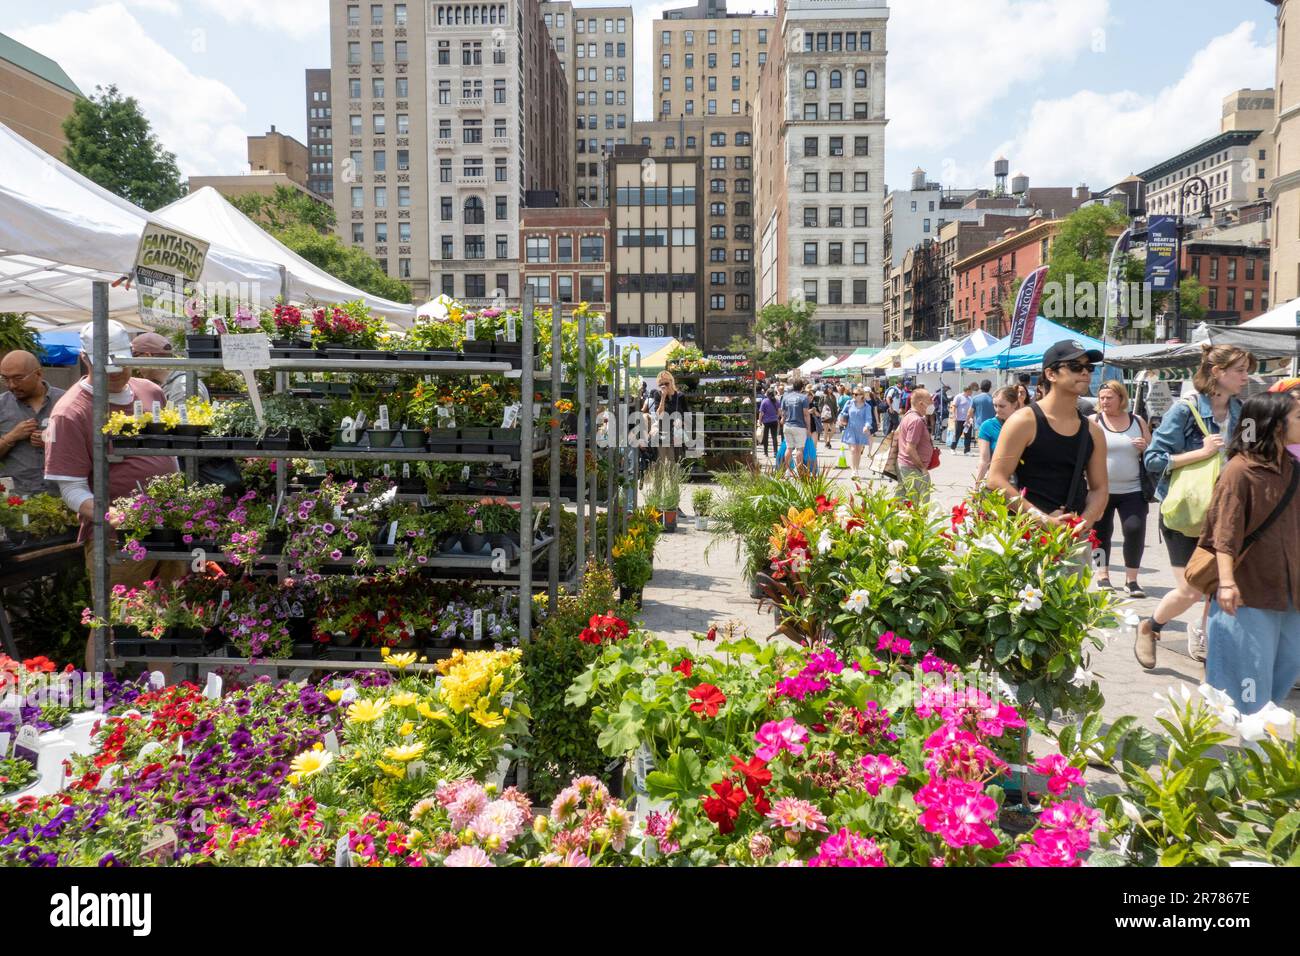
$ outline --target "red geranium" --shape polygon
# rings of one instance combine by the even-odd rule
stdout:
[[[691,710],[701,716],[716,717],[720,707],[726,703],[727,697],[715,686],[707,683],[699,685],[687,694],[695,702],[690,705]]]
[[[748,762],[742,762],[739,756],[732,756],[732,769],[743,775],[745,788],[748,792],[756,797],[761,796],[765,787],[772,782],[772,772],[766,769],[766,762],[756,756],[751,758]]]
[[[711,626],[708,631],[705,638],[711,642],[716,641],[717,637],[717,630],[716,626]]]
[[[613,643],[626,638],[629,632],[629,624],[613,614],[600,615],[594,613],[589,620],[588,627],[583,629],[579,636],[580,641],[598,646],[607,643]]]
[[[725,779],[711,786],[717,796],[704,798],[703,807],[710,821],[716,824],[721,834],[727,834],[734,831],[740,807],[744,804],[746,797],[745,791],[736,787],[731,780]]]
[[[686,657],[671,669],[675,672],[681,673],[686,678],[691,678],[693,671],[693,662],[691,658]]]
[[[816,499],[816,510],[818,514],[822,514],[832,511],[838,503],[838,499],[829,499],[824,495],[818,495]]]

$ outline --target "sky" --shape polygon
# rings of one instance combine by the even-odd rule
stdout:
[[[1089,185],[1097,191],[1219,132],[1222,96],[1241,87],[1268,88],[1274,82],[1275,8],[1264,0],[1183,0],[1167,5],[1142,0],[893,0],[887,32],[886,180],[890,188],[905,188],[918,165],[946,187],[991,186],[993,159],[1003,154],[1037,186]],[[304,69],[328,66],[328,0],[2,0],[0,30],[58,61],[85,93],[111,83],[138,99],[164,145],[176,153],[184,174],[227,174],[247,169],[245,137],[276,128],[303,141],[306,130]],[[637,120],[651,115],[653,18],[684,3],[633,2]],[[773,12],[775,0],[731,0],[731,11]]]

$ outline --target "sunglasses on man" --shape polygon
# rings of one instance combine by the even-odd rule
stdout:
[[[1058,371],[1062,368],[1066,368],[1074,374],[1081,374],[1085,373],[1090,374],[1095,371],[1095,366],[1089,363],[1074,361],[1068,361],[1070,362],[1058,363],[1052,367]]]

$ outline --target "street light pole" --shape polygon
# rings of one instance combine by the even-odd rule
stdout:
[[[1191,176],[1179,190],[1179,213],[1176,231],[1176,245],[1175,268],[1178,279],[1174,291],[1174,338],[1187,339],[1183,334],[1181,312],[1181,260],[1185,202],[1188,197],[1198,197],[1202,200],[1201,218],[1210,218],[1209,201],[1209,187],[1205,179],[1199,176]]]

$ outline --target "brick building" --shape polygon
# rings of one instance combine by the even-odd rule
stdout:
[[[579,302],[586,302],[595,310],[608,314],[612,287],[610,264],[612,248],[608,207],[527,207],[522,212],[520,247],[523,253],[520,265],[520,289],[533,288],[535,302],[539,305],[557,305],[566,317]]]
[[[965,334],[980,328],[997,337],[1005,335],[1010,331],[1010,315],[1003,312],[1002,303],[1010,298],[1015,279],[1027,277],[1032,271],[1048,262],[1052,242],[1059,233],[1062,221],[1034,217],[1026,229],[1019,231],[1008,229],[1005,238],[958,261],[953,268],[954,280],[954,335],[959,327]]]
[[[1218,240],[1211,238],[1187,240],[1183,246],[1181,263],[1182,275],[1194,277],[1206,288],[1200,302],[1207,308],[1206,321],[1228,324],[1245,322],[1269,310],[1270,248],[1266,245],[1256,245],[1240,241]]]

